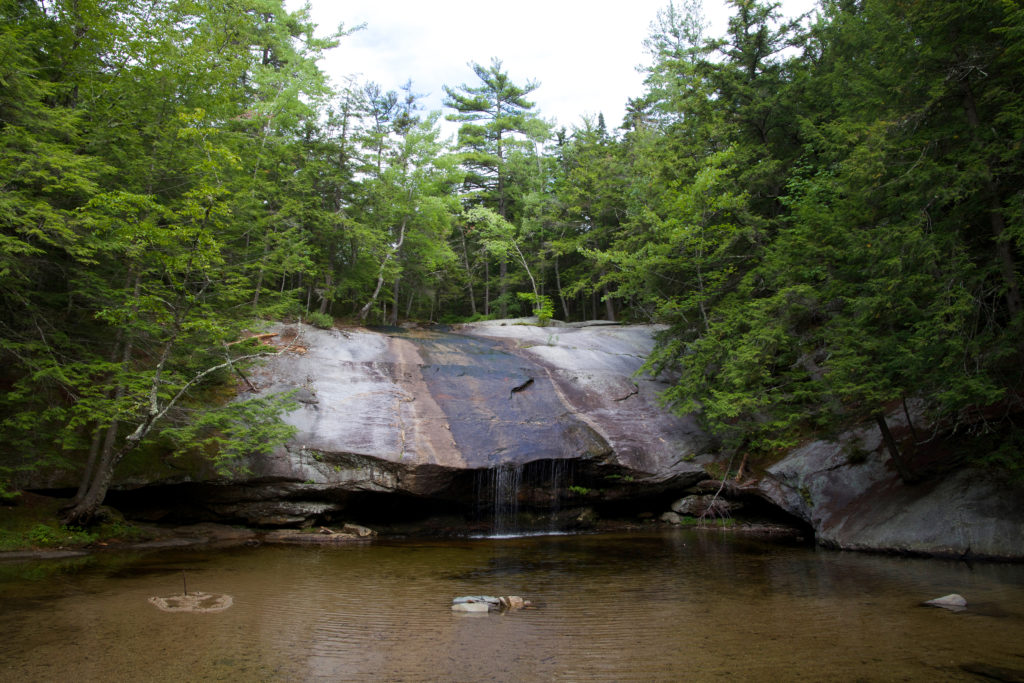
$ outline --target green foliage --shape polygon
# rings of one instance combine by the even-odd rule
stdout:
[[[161,436],[169,440],[179,453],[188,450],[199,449],[210,454],[218,470],[228,473],[239,460],[247,456],[268,454],[295,434],[296,428],[281,422],[280,415],[299,406],[292,398],[293,392],[234,402],[219,407],[201,410],[183,425],[162,430]]]
[[[734,518],[728,517],[701,518],[685,515],[680,515],[678,524],[683,527],[702,528],[712,527],[723,528],[730,528],[734,527],[739,523]]]
[[[306,322],[321,329],[332,329],[334,326],[334,320],[332,315],[315,312],[311,312],[305,315]]]
[[[516,294],[520,300],[525,301],[530,303],[532,312],[537,318],[540,326],[545,326],[554,314],[554,304],[550,296],[546,295],[538,295],[530,293],[520,292]]]

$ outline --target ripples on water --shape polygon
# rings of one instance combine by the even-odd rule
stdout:
[[[960,665],[975,663],[1024,671],[1024,567],[870,556],[777,546],[723,534],[673,530],[665,533],[616,536],[565,536],[425,542],[385,542],[341,548],[270,547],[217,553],[179,552],[115,558],[116,567],[94,563],[60,572],[24,577],[30,566],[0,568],[0,681],[92,680],[310,680],[581,680],[962,680],[969,677]],[[235,606],[220,614],[167,614],[146,603],[148,596],[178,594],[185,569],[190,590],[232,594]],[[479,593],[526,596],[538,609],[490,615],[452,614],[452,597]],[[917,606],[919,602],[955,591],[966,595],[973,608],[962,615]]]

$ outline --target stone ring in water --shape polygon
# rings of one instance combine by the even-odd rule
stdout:
[[[233,599],[230,595],[222,594],[212,594],[201,592],[194,592],[168,597],[151,597],[147,600],[163,612],[179,612],[210,613],[224,611],[233,604]]]

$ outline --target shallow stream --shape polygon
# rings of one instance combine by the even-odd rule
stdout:
[[[429,541],[382,541],[344,547],[269,547],[96,556],[63,563],[0,563],[0,681],[236,681],[439,680],[452,681],[615,680],[976,680],[971,671],[1024,671],[1024,566],[886,557],[789,547],[718,532],[674,530],[655,533]],[[155,608],[147,598],[182,593],[183,574],[189,590],[232,595],[232,607],[213,614],[165,613]],[[537,609],[482,615],[452,613],[449,606],[456,595],[521,595],[535,602]],[[970,606],[960,613],[918,606],[922,601],[954,592],[964,594]]]

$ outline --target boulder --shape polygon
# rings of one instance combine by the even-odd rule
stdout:
[[[729,501],[720,496],[710,495],[690,495],[676,501],[671,505],[671,510],[678,515],[696,517],[711,517],[715,518],[730,517],[736,511],[742,508],[742,503]]]
[[[265,527],[281,527],[310,525],[317,519],[340,508],[337,504],[317,501],[263,500],[264,501],[246,502],[209,506],[220,518],[238,520],[252,526]]]
[[[796,449],[769,469],[757,488],[763,497],[811,527],[818,543],[826,547],[926,555],[1019,560],[1024,558],[1024,490],[990,472],[968,468],[951,471],[912,486],[902,483],[884,448],[878,428],[871,426],[841,434],[835,441],[818,440]],[[900,414],[888,418],[893,430],[906,423]]]
[[[674,512],[669,511],[662,514],[659,519],[663,522],[671,524],[678,525],[682,523],[682,519],[680,515]]]
[[[361,538],[367,538],[365,537],[375,536],[377,532],[367,527],[350,523],[345,523],[342,528],[342,532],[354,535]]]

